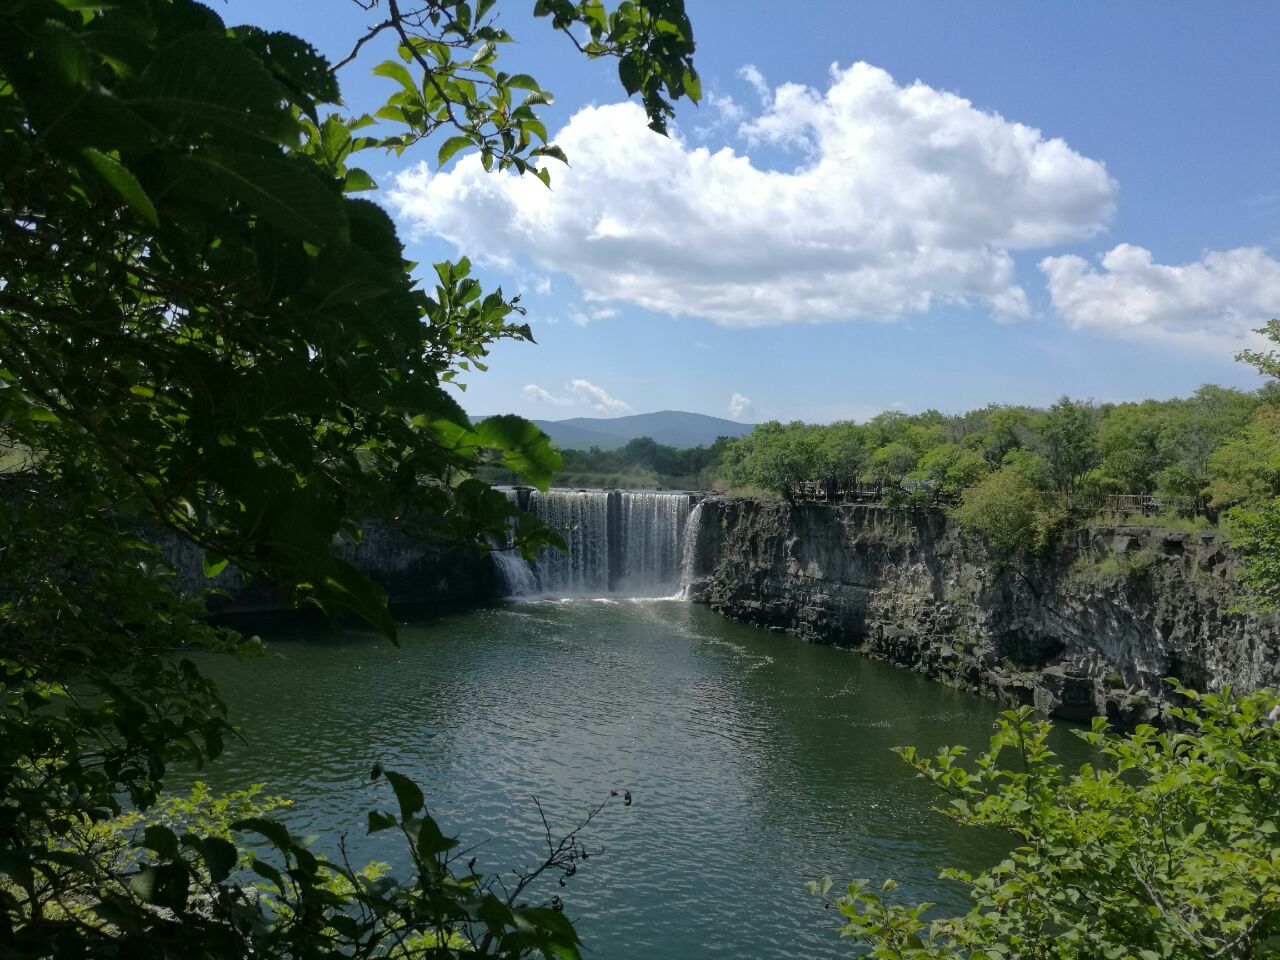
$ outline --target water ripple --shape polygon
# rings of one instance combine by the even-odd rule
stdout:
[[[700,608],[666,599],[540,598],[406,626],[399,649],[358,636],[339,643],[280,643],[285,659],[243,663],[209,660],[249,741],[229,746],[225,761],[201,774],[218,788],[263,781],[299,802],[285,813],[295,828],[332,837],[345,832],[354,855],[404,862],[385,834],[363,836],[364,810],[395,803],[385,785],[367,785],[367,770],[375,759],[419,779],[442,826],[477,844],[482,869],[503,871],[536,858],[542,827],[531,797],[537,795],[554,826],[567,830],[612,790],[631,790],[632,806],[614,801],[585,834],[592,849],[602,848],[561,891],[593,956],[622,960],[689,960],[706,957],[833,958],[849,954],[836,934],[836,918],[802,890],[804,882],[820,875],[899,878],[908,896],[959,906],[959,892],[936,879],[940,863],[979,867],[1002,853],[993,838],[958,832],[931,810],[937,799],[889,749],[908,742],[930,751],[945,743],[980,744],[989,732],[997,707],[860,657],[723,621]]]

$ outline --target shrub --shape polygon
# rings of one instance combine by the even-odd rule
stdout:
[[[1033,554],[1045,548],[1066,522],[1066,513],[1053,497],[1037,489],[1020,469],[1006,465],[967,490],[953,514],[963,530],[970,535],[982,538],[996,554],[1006,557]]]
[[[1280,736],[1274,724],[1276,695],[1265,691],[1238,698],[1227,692],[1202,697],[1178,687],[1196,705],[1172,711],[1184,729],[1159,732],[1147,725],[1126,736],[1109,732],[1103,719],[1078,734],[1098,751],[1098,760],[1067,775],[1047,745],[1050,723],[1032,720],[1029,707],[1003,713],[988,749],[971,765],[962,764],[965,747],[945,748],[929,759],[906,747],[897,752],[949,799],[942,812],[960,825],[1005,831],[1018,845],[1002,863],[979,873],[947,868],[942,875],[967,887],[973,907],[961,916],[927,920],[928,904],[912,906],[892,902],[893,880],[876,890],[857,880],[834,904],[847,921],[842,932],[870,950],[871,956],[901,960],[996,958],[1003,960],[1059,960],[1275,957],[1280,949],[1280,850],[1276,798],[1280,788]],[[826,895],[830,880],[810,885],[814,893]]]

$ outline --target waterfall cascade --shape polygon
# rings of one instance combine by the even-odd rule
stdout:
[[[493,553],[509,595],[598,596],[612,592],[638,596],[671,596],[681,588],[689,550],[685,540],[691,514],[691,496],[687,493],[580,490],[523,491],[508,490],[506,495],[562,535],[569,551],[542,549],[531,565],[510,550]]]
[[[697,573],[696,566],[697,561],[698,543],[704,505],[700,502],[694,505],[686,522],[682,548],[680,577],[682,598],[687,599],[685,594]]]

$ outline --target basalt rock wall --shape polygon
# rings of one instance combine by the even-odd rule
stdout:
[[[715,497],[704,501],[687,596],[731,617],[821,642],[853,648],[956,685],[1082,721],[1101,713],[1126,726],[1158,717],[1168,702],[1167,676],[1199,690],[1280,686],[1280,625],[1274,616],[1248,616],[1233,609],[1239,598],[1234,574],[1239,562],[1220,534],[1117,525],[1076,530],[1044,560],[1002,563],[943,515],[860,505],[801,505]]]
[[[339,549],[339,555],[384,589],[392,605],[485,603],[501,597],[503,586],[491,559],[471,545],[415,536],[397,527],[372,522],[365,524],[360,543]],[[228,568],[211,581],[204,576],[202,551],[183,540],[167,535],[159,538],[162,551],[176,570],[180,588],[188,594],[212,585],[226,595],[211,599],[210,608],[219,614],[249,614],[281,612],[286,609],[278,589],[269,582],[246,580],[238,571]]]

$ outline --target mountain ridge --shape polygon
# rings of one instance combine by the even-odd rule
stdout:
[[[708,446],[721,436],[739,437],[750,433],[756,426],[708,415],[676,410],[665,410],[656,412],[613,417],[578,417],[555,420],[536,419],[532,421],[546,433],[556,445],[563,448],[585,449],[595,445],[605,449],[622,445],[633,439],[648,437],[660,444],[678,447]]]

